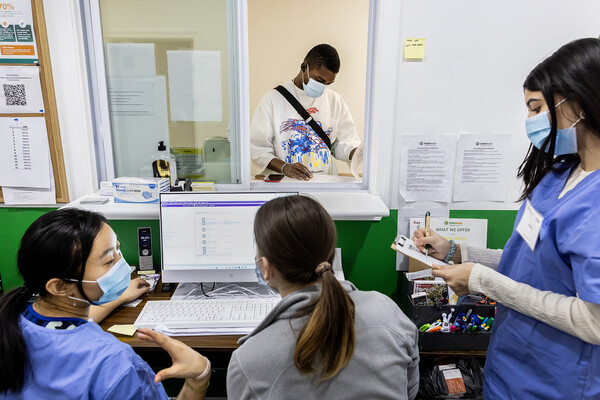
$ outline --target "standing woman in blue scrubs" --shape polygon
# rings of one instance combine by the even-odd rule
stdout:
[[[600,39],[581,39],[565,45],[533,69],[524,83],[525,101],[528,112],[526,130],[532,144],[519,172],[524,181],[523,204],[518,213],[514,231],[503,251],[478,249],[467,246],[456,247],[436,234],[426,238],[423,231],[416,231],[415,239],[424,251],[425,243],[433,247],[431,253],[439,259],[450,258],[459,265],[435,267],[434,275],[442,277],[456,293],[479,292],[498,301],[499,306],[488,351],[484,375],[486,400],[497,399],[600,399]]]
[[[156,374],[130,347],[103,330],[89,318],[91,304],[104,304],[115,300],[129,287],[131,270],[121,254],[116,236],[104,218],[96,213],[74,209],[64,209],[50,212],[37,219],[27,230],[22,239],[18,254],[17,265],[25,283],[24,287],[16,289],[0,298],[0,399],[166,399],[167,395],[160,381],[171,377],[188,378],[177,399],[203,399],[210,375],[210,361],[180,342],[149,330],[140,330],[139,338],[157,343],[169,352],[173,360],[173,366]],[[40,294],[34,303],[29,303],[33,294]]]

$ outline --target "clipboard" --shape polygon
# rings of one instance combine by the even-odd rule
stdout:
[[[430,267],[434,264],[441,265],[449,265],[443,261],[424,254],[419,251],[418,248],[411,239],[408,238],[403,235],[398,235],[391,245],[392,249],[418,261],[425,264]]]

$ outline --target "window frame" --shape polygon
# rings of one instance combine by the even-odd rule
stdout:
[[[378,41],[378,33],[382,0],[369,0],[369,5],[365,99],[363,180],[359,183],[320,184],[307,182],[278,184],[258,182],[252,182],[250,174],[250,121],[249,98],[249,73],[247,0],[227,0],[228,35],[230,104],[230,138],[232,158],[232,178],[239,183],[221,184],[214,185],[219,190],[254,191],[289,191],[316,192],[375,193],[375,187],[380,179],[373,175],[379,166],[372,165],[374,145],[373,132],[373,108],[377,69],[375,65]],[[80,0],[88,75],[89,90],[98,181],[110,181],[115,177],[107,87],[107,83],[99,0]],[[234,154],[239,155],[234,162]]]

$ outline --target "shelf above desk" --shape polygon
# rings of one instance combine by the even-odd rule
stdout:
[[[381,198],[377,195],[366,192],[358,192],[311,192],[306,194],[318,200],[330,214],[334,220],[366,220],[377,221],[384,217],[389,216],[389,210]],[[64,206],[65,207],[78,208],[97,212],[103,214],[108,220],[159,220],[159,208],[158,203],[146,204],[114,203],[112,196],[106,196],[110,200],[104,204],[81,204],[81,200],[101,196],[95,195],[86,195]]]

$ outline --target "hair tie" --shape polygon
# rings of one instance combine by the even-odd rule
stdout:
[[[325,272],[329,270],[330,272],[332,269],[332,267],[330,263],[325,261],[318,265],[315,271],[318,277],[319,276],[320,276]]]
[[[19,293],[22,294],[24,294],[31,293],[31,289],[26,285],[24,286],[19,289]]]

